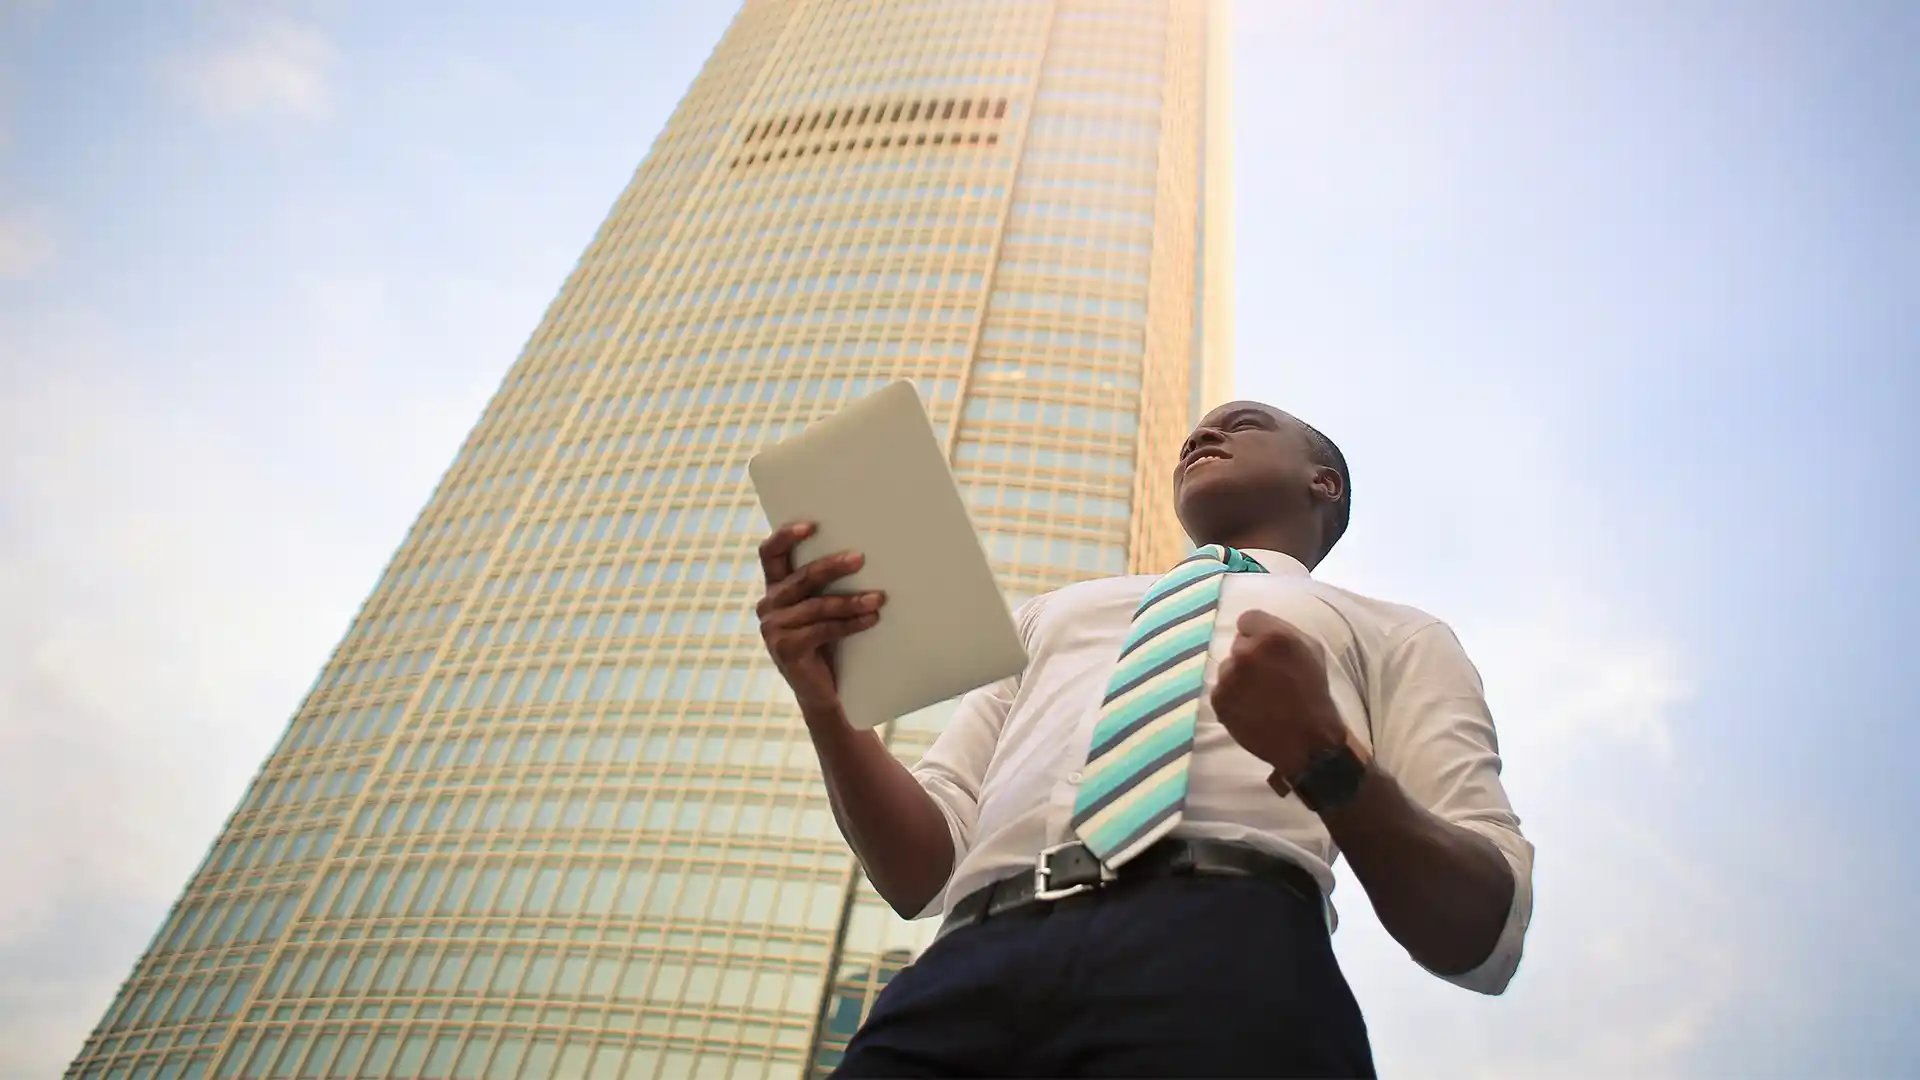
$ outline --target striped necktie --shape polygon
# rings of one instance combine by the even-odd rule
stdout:
[[[1251,557],[1220,544],[1201,547],[1152,586],[1137,609],[1108,688],[1090,746],[1071,821],[1074,832],[1107,868],[1116,868],[1173,830],[1180,820],[1188,790],[1189,763],[1203,681],[1225,574],[1267,572]]]

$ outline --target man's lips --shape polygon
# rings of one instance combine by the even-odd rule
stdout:
[[[1225,460],[1231,456],[1222,451],[1211,448],[1203,448],[1192,453],[1182,462],[1181,469],[1183,474],[1189,471],[1194,467],[1208,460]]]

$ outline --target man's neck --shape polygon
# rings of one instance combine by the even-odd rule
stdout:
[[[1195,538],[1198,544],[1218,543],[1239,550],[1263,550],[1280,552],[1295,559],[1305,566],[1312,567],[1318,537],[1307,535],[1310,530],[1277,526],[1266,526],[1231,531],[1221,537]]]

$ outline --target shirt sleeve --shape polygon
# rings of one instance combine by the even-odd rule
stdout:
[[[963,695],[954,713],[926,753],[910,771],[935,802],[946,821],[953,850],[953,864],[956,869],[971,849],[980,792],[1003,726],[1020,686],[1021,676],[1016,674]],[[1016,621],[1023,641],[1032,657],[1031,626],[1040,597],[1026,602],[1016,613]],[[944,910],[944,889],[915,918],[925,918]]]
[[[1484,836],[1503,854],[1513,875],[1514,893],[1504,928],[1488,958],[1471,971],[1439,977],[1465,988],[1491,995],[1503,993],[1517,969],[1531,915],[1533,846],[1524,836],[1503,787],[1496,734],[1479,675],[1450,627],[1434,621],[1413,632],[1388,654],[1376,692],[1374,751],[1377,762],[1419,804],[1440,818]]]

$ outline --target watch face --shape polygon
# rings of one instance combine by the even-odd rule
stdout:
[[[1324,750],[1314,756],[1307,768],[1292,784],[1304,804],[1316,812],[1336,807],[1354,795],[1364,775],[1364,765],[1350,748],[1343,746]]]

